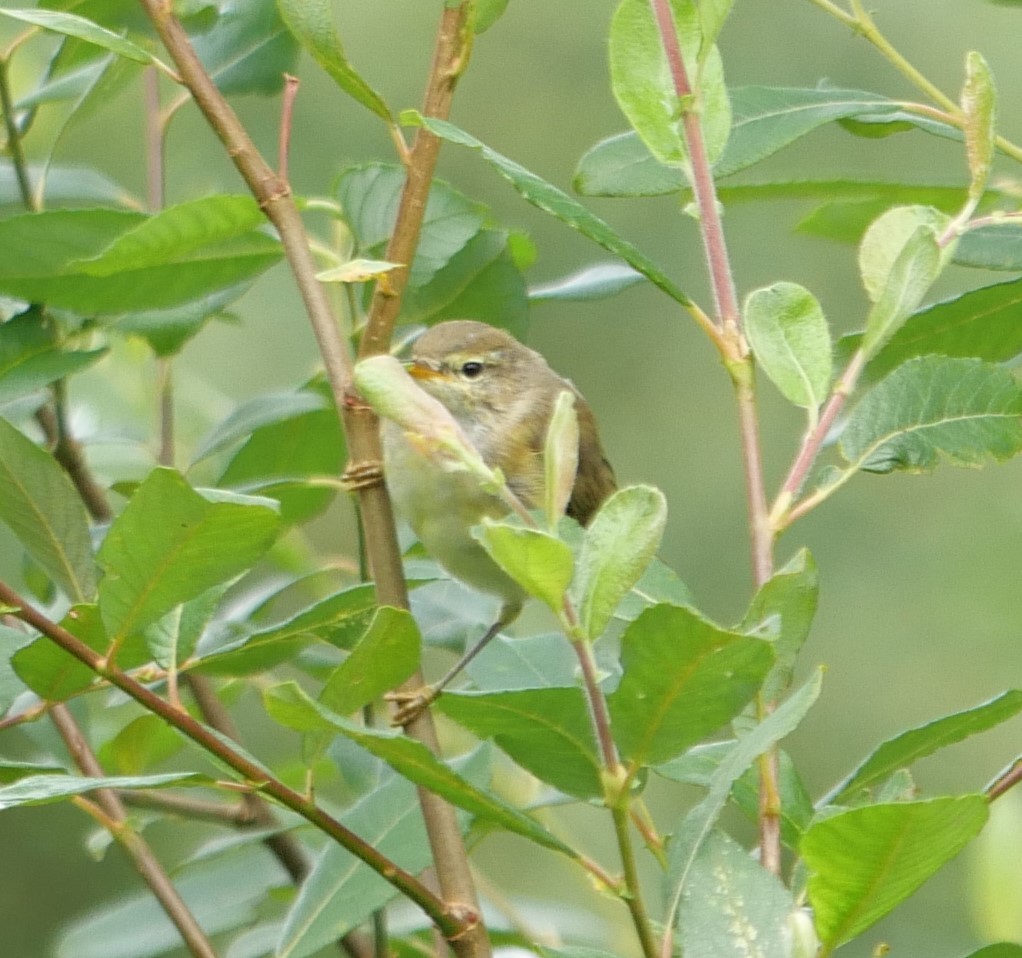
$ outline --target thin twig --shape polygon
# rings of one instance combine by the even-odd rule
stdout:
[[[103,812],[107,829],[124,850],[134,866],[178,931],[189,952],[197,958],[216,958],[217,953],[146,841],[128,825],[126,812],[116,792],[110,789],[97,789],[94,793],[96,802]],[[58,704],[51,709],[50,716],[76,765],[85,776],[102,777],[104,772],[86,739],[66,706]]]
[[[294,107],[300,82],[298,78],[285,72],[282,96],[280,125],[278,139],[278,173],[283,180],[289,181],[289,167],[290,147],[293,128]]]
[[[986,788],[985,793],[988,799],[992,801],[1002,796],[1012,788],[1022,783],[1022,757],[1017,759]]]

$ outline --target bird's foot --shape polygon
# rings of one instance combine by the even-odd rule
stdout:
[[[346,491],[351,492],[383,484],[383,473],[382,464],[377,461],[348,462],[341,478],[341,484]]]
[[[408,691],[399,691],[387,693],[384,698],[396,706],[391,722],[393,726],[406,726],[415,720],[439,697],[441,689],[433,685],[426,685],[420,688]]]

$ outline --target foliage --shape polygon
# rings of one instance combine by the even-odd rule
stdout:
[[[0,728],[52,721],[64,742],[25,762],[14,750],[0,759],[0,809],[68,802],[101,825],[149,879],[155,899],[126,898],[62,930],[58,954],[160,955],[183,943],[193,955],[215,954],[207,936],[223,936],[227,954],[302,957],[336,946],[365,955],[357,930],[373,926],[383,953],[415,954],[431,921],[460,956],[486,954],[486,931],[469,898],[452,893],[451,860],[498,830],[588,876],[630,922],[642,955],[825,957],[891,912],[981,832],[994,802],[1022,778],[1018,760],[981,792],[921,796],[909,774],[914,764],[1022,712],[1018,689],[890,737],[815,802],[781,742],[803,724],[822,688],[822,671],[792,691],[797,661],[819,603],[817,565],[806,549],[778,568],[775,540],[861,473],[926,472],[945,464],[978,467],[1022,452],[1018,276],[992,282],[987,270],[1022,273],[1022,212],[991,173],[1022,150],[997,134],[997,93],[989,65],[970,51],[959,103],[924,85],[933,105],[911,104],[872,90],[727,86],[718,39],[733,11],[728,0],[621,0],[608,28],[611,88],[630,126],[584,152],[573,183],[581,197],[690,199],[710,259],[713,309],[586,204],[449,121],[446,106],[478,32],[500,29],[506,1],[440,3],[438,51],[423,111],[397,110],[351,60],[327,0],[143,0],[90,0],[0,11],[17,37],[0,55],[4,148],[0,174],[0,520],[23,554],[0,587]],[[593,301],[646,282],[705,331],[736,389],[745,465],[755,585],[741,622],[714,623],[657,555],[668,517],[665,494],[646,484],[616,490],[584,530],[562,517],[578,468],[579,421],[571,392],[562,392],[546,438],[544,516],[531,515],[442,410],[434,410],[385,351],[392,330],[476,317],[524,336],[530,302]],[[415,618],[406,610],[388,518],[367,466],[358,387],[375,410],[400,423],[426,449],[509,505],[473,532],[493,561],[555,617],[560,634],[492,646],[473,663],[470,687],[442,695],[433,709],[456,745],[439,752],[430,717],[384,729],[379,700],[416,682],[423,644],[473,632],[463,592],[410,549]],[[188,450],[174,448],[172,370],[181,351],[282,261],[292,269],[320,346],[325,374],[238,405]],[[181,105],[196,99],[250,188],[151,208],[96,170],[58,165],[62,125],[99,124],[115,93],[146,70],[150,197],[164,193],[161,142]],[[813,199],[803,231],[854,245],[864,292],[860,331],[834,342],[822,304],[808,288],[781,279],[737,298],[718,208],[794,196]],[[969,178],[950,186],[844,177],[788,183],[731,179],[830,123],[867,137],[921,131],[961,151]],[[353,164],[318,195],[293,198],[287,174],[292,94],[286,79],[303,50],[394,144],[397,161]],[[161,417],[144,469],[105,465],[77,435],[70,388],[85,371],[131,348],[149,353]],[[432,171],[439,147],[478,158],[529,204],[615,258],[530,288],[531,240]],[[779,492],[763,487],[756,401],[758,371],[806,421]],[[145,825],[171,813],[213,822],[201,847],[167,879],[145,841]],[[227,101],[246,95],[278,98],[284,106],[278,169],[265,165]],[[314,522],[335,528],[339,489],[359,487],[368,540],[331,544],[347,558],[340,572],[312,547]],[[292,735],[286,762],[248,754],[229,716],[241,695],[265,722]],[[564,804],[598,809],[621,860],[608,865],[558,821]],[[661,822],[645,806],[651,782],[698,786],[700,798]],[[849,11],[821,3],[917,78],[854,0]],[[607,956],[582,938],[553,950],[519,929],[505,939],[540,955]],[[729,802],[757,821],[759,860],[724,827]],[[933,288],[953,263],[978,270],[968,291],[933,303]],[[420,908],[410,925],[386,930],[387,907],[400,895]],[[663,878],[662,896],[639,876],[636,835]],[[10,67],[37,44],[51,54],[32,79]],[[972,958],[1010,958],[1020,948],[1001,942]],[[447,901],[417,876],[435,868]]]

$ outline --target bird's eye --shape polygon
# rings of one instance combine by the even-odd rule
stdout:
[[[468,361],[463,364],[460,369],[461,374],[467,378],[472,379],[476,378],[483,372],[484,364],[477,361]]]

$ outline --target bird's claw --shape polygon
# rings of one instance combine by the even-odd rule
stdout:
[[[361,462],[349,462],[341,476],[341,483],[345,491],[353,492],[383,484],[383,475],[382,464],[377,461],[363,461]]]
[[[438,697],[441,690],[434,686],[428,685],[409,691],[399,691],[387,693],[384,698],[396,706],[391,722],[393,726],[406,726],[418,718]]]

